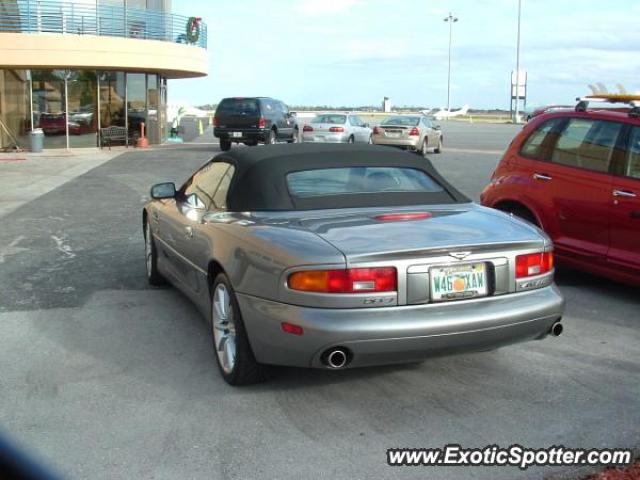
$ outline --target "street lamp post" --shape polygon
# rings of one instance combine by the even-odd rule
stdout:
[[[520,39],[521,17],[521,0],[518,0],[518,11],[517,34],[517,41],[516,64],[516,75],[515,98],[515,114],[514,123],[519,123],[519,115],[520,117],[519,108],[520,79]]]
[[[447,96],[447,111],[450,111],[450,95],[451,73],[451,59],[452,37],[452,27],[453,23],[457,22],[458,18],[453,16],[450,11],[448,17],[444,18],[444,21],[449,23],[449,39],[448,62],[448,73]]]

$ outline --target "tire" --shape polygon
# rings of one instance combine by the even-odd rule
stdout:
[[[220,273],[214,280],[211,290],[211,329],[214,351],[219,370],[224,380],[229,384],[234,386],[254,384],[264,381],[269,377],[270,368],[257,362],[251,348],[233,288],[225,273]]]
[[[231,148],[231,142],[229,139],[221,138],[220,141],[220,147],[221,151],[229,151]]]
[[[277,139],[276,136],[276,132],[273,128],[269,133],[266,139],[265,140],[265,145],[271,145],[275,144]]]
[[[428,153],[428,141],[426,137],[423,140],[423,141],[420,148],[420,152],[419,152],[422,156],[426,158]]]
[[[299,141],[299,132],[298,128],[295,128],[291,139],[286,142],[289,143],[298,143]]]
[[[354,136],[350,136],[348,139],[347,143],[350,144],[351,144],[355,143],[355,139]]]
[[[157,249],[156,249],[152,234],[149,220],[147,219],[145,223],[145,230],[144,234],[145,240],[145,254],[147,278],[149,285],[156,286],[164,285],[166,282],[158,271],[157,264]]]
[[[443,144],[443,138],[444,137],[440,136],[438,142],[438,146],[434,149],[434,153],[439,154],[442,152]]]

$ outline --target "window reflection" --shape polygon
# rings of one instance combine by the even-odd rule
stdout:
[[[141,124],[147,120],[147,97],[146,74],[129,73],[127,76],[127,110],[129,133],[130,138],[138,138],[141,130]]]
[[[97,109],[97,77],[94,71],[71,71],[68,76],[67,92],[68,96],[68,104],[69,147],[95,147],[97,144],[97,130],[98,126]]]
[[[24,148],[29,145],[27,135],[31,128],[29,91],[30,87],[27,70],[14,70],[8,69],[4,70],[0,70],[0,149],[10,149],[16,146]]]
[[[64,70],[32,70],[33,114],[34,126],[43,130],[45,135],[44,148],[66,148],[66,125],[65,74]]]

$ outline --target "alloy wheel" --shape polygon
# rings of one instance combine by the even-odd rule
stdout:
[[[151,230],[150,225],[147,221],[146,227],[145,238],[145,252],[146,266],[147,276],[150,277],[152,276],[153,264],[153,250],[152,245]]]
[[[212,316],[212,325],[216,352],[220,366],[225,373],[229,374],[234,370],[236,359],[236,329],[234,317],[234,312],[231,297],[229,292],[224,284],[218,284],[215,288],[213,297]]]

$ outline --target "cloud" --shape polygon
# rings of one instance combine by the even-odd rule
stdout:
[[[362,0],[298,0],[294,10],[305,15],[332,14],[345,12],[358,5],[362,4]]]

